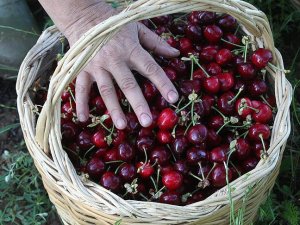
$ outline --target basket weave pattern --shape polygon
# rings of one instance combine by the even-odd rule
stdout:
[[[48,28],[41,36],[37,43],[28,54],[20,69],[17,83],[18,109],[24,136],[28,149],[34,160],[37,168],[42,176],[43,182],[51,200],[56,207],[60,216],[65,224],[114,224],[117,220],[122,219],[122,224],[200,224],[205,225],[218,224],[228,224],[230,208],[226,186],[205,200],[194,204],[182,207],[149,202],[125,200],[96,184],[77,175],[75,170],[61,144],[60,120],[60,97],[62,92],[101,48],[124,24],[161,15],[198,10],[227,13],[235,17],[256,44],[253,48],[266,47],[273,52],[274,59],[273,64],[284,70],[282,56],[274,46],[271,30],[266,15],[250,4],[239,0],[189,0],[140,0],[128,6],[119,14],[108,19],[90,30],[70,49],[59,63],[51,79],[47,100],[37,122],[35,118],[36,108],[31,100],[30,89],[36,80],[44,75],[46,71],[54,60],[57,53],[62,35],[55,27]],[[232,188],[231,194],[235,209],[245,207],[245,224],[249,224],[254,220],[259,206],[264,200],[272,188],[279,171],[280,164],[286,141],[290,132],[290,119],[289,108],[292,90],[282,71],[268,68],[269,79],[273,85],[278,109],[273,127],[272,136],[269,151],[269,157],[265,160],[261,160],[256,168],[229,184]]]

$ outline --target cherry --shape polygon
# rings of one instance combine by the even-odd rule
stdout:
[[[179,41],[179,49],[182,55],[187,56],[188,56],[188,53],[191,53],[193,50],[193,43],[191,39],[187,38],[181,38]]]
[[[176,161],[174,164],[174,169],[184,175],[187,175],[189,171],[189,166],[188,166],[186,161],[184,160],[178,160],[180,161]]]
[[[189,164],[193,165],[197,165],[200,161],[204,161],[207,160],[208,156],[207,152],[203,149],[198,147],[193,147],[189,149],[188,148],[186,155],[186,159]]]
[[[73,102],[69,102],[71,101],[64,103],[61,108],[61,111],[66,119],[70,119],[70,121],[73,117],[73,113],[77,112],[76,111],[76,104]]]
[[[103,113],[103,117],[104,116],[108,117],[103,121],[105,122],[103,122],[105,126],[110,127],[114,126],[113,125],[113,122],[108,110],[107,110]]]
[[[261,159],[261,156],[264,151],[263,148],[264,150],[263,145],[261,141],[259,142],[257,142],[251,145],[252,149],[252,150],[254,153],[257,159]],[[264,141],[265,148],[268,149],[269,147],[269,143],[268,143]]]
[[[93,99],[91,105],[92,103],[92,106],[96,108],[96,112],[100,114],[104,113],[106,109],[106,108],[105,104],[101,96],[98,96]]]
[[[226,14],[224,15],[218,20],[218,24],[221,29],[222,27],[222,30],[227,31],[232,31],[236,29],[237,24],[237,20],[231,16]]]
[[[188,75],[188,69],[185,63],[181,60],[177,58],[175,58],[170,61],[169,66],[175,70],[176,72],[182,76],[186,75],[187,73]]]
[[[271,108],[266,104],[262,103],[264,104],[262,104],[256,108],[257,110],[258,111],[253,111],[252,116],[255,122],[265,124],[263,123],[267,123],[271,121],[273,117]]]
[[[254,141],[261,141],[260,136],[265,140],[269,138],[271,133],[270,130],[270,129],[267,125],[263,124],[253,124],[249,129],[249,134],[248,134],[250,139]]]
[[[164,15],[156,17],[155,17],[151,19],[156,25],[164,25],[162,26],[169,24],[171,22],[172,18],[170,15]]]
[[[222,69],[220,65],[214,62],[211,63],[210,63],[206,66],[206,70],[209,75],[214,76],[218,75],[218,74],[222,73]]]
[[[251,62],[259,69],[262,69],[266,67],[268,63],[272,61],[273,59],[272,52],[269,50],[262,48],[260,48],[253,52],[253,53],[250,58],[251,58]]]
[[[220,86],[220,90],[224,92],[228,91],[233,87],[235,83],[233,74],[229,72],[224,72],[226,73],[221,73],[217,75],[218,81],[219,79]]]
[[[126,132],[124,130],[120,130],[118,129],[117,128],[116,133],[113,134],[112,142],[114,146],[118,146],[119,145],[126,140]]]
[[[64,90],[61,96],[62,102],[66,102],[70,101],[71,98],[72,100],[72,96],[69,90]]]
[[[158,91],[154,84],[152,82],[148,81],[147,81],[145,82],[144,82],[142,90],[143,90],[143,93],[147,101],[150,101],[154,99],[158,93]]]
[[[163,175],[171,171],[174,171],[174,167],[170,164],[162,166],[160,166],[161,174]]]
[[[192,204],[203,200],[205,199],[205,195],[200,191],[197,192],[192,195],[192,196],[187,199],[186,205]]]
[[[201,61],[206,62],[206,63],[213,62],[215,59],[216,53],[217,55],[218,49],[216,47],[212,46],[209,45],[209,46],[204,47],[200,53],[199,57]]]
[[[160,196],[159,202],[162,203],[173,205],[180,205],[181,203],[181,199],[180,195],[176,192],[170,191],[168,191],[164,193]]]
[[[155,33],[160,36],[163,35],[163,34],[168,32],[168,30],[166,26],[159,26],[155,29]]]
[[[216,25],[208,25],[204,30],[204,36],[208,42],[212,43],[216,43],[220,41],[223,35],[223,31]]]
[[[227,184],[226,179],[226,169],[224,165],[222,164],[217,164],[212,171],[210,176],[211,178],[212,185],[215,187],[222,187],[226,185]],[[228,177],[229,183],[232,179],[232,172],[230,168],[228,168]]]
[[[115,192],[119,190],[121,183],[120,178],[117,176],[112,172],[108,171],[103,174],[100,180],[100,185],[107,189]]]
[[[235,147],[236,149],[234,153],[234,154],[238,161],[246,159],[249,156],[250,152],[250,146],[249,142],[246,139],[240,138],[236,140],[238,141],[237,142]]]
[[[200,68],[196,70],[193,72],[193,79],[198,79],[202,81],[203,80],[206,78],[206,75],[204,71]]]
[[[235,92],[237,92],[241,89],[245,90],[246,89],[246,85],[245,81],[239,78],[236,78],[235,80],[235,84],[232,90]]]
[[[163,68],[164,71],[167,76],[171,81],[175,81],[177,78],[177,73],[173,68],[169,67],[167,67]]]
[[[103,158],[106,153],[107,149],[108,148],[100,148],[97,150],[96,151],[93,155],[93,158]]]
[[[218,78],[219,77],[214,76],[212,77],[208,77],[204,79],[203,83],[203,87],[206,92],[210,94],[215,94],[219,92],[220,88],[220,82]]]
[[[174,127],[177,123],[179,119],[175,112],[171,109],[169,108],[165,108],[160,114],[158,118],[157,125],[158,123],[159,128],[165,130],[173,129]]]
[[[151,128],[147,127],[143,127],[139,130],[138,135],[138,137],[147,137],[147,136],[151,137],[155,136],[153,134],[153,130]]]
[[[119,160],[118,155],[118,150],[116,149],[109,149],[111,150],[107,150],[104,155],[103,158],[104,162],[110,162],[117,161]]]
[[[228,33],[224,35],[223,39],[228,42],[224,42],[223,44],[224,48],[231,50],[236,48],[237,46],[235,45],[240,45],[241,43],[240,37],[239,39],[236,35],[229,33]],[[244,61],[241,58],[237,57],[235,57],[242,60],[240,62]]]
[[[93,145],[92,140],[91,142],[92,137],[89,131],[85,130],[84,130],[80,133],[79,134],[77,138],[77,144],[79,148],[85,151],[90,149]]]
[[[207,142],[208,145],[212,147],[218,146],[221,143],[222,139],[220,135],[219,134],[218,135],[216,131],[212,129],[208,129]]]
[[[185,35],[185,31],[187,26],[185,22],[178,20],[177,20],[173,22],[170,27],[170,31],[171,31],[173,35],[180,35],[184,36]]]
[[[219,50],[216,55],[215,58],[216,56],[216,61],[219,65],[223,66],[228,64],[232,61],[233,57],[233,55],[231,51],[228,49],[224,48],[220,50]]]
[[[209,155],[209,158],[211,162],[222,163],[227,161],[228,145],[224,145],[217,147],[212,150],[211,151]]]
[[[108,147],[108,145],[106,141],[106,136],[105,131],[101,129],[102,130],[97,131],[92,137],[92,141],[94,145],[98,148],[103,148]]]
[[[118,158],[123,161],[128,162],[129,162],[133,159],[135,154],[133,153],[135,153],[133,148],[127,143],[123,143],[118,146]]]
[[[70,140],[68,141],[75,140],[77,135],[79,132],[79,130],[76,124],[71,121],[67,121],[63,123],[62,124],[62,128],[61,126],[62,132],[62,136],[64,140]]]
[[[252,106],[253,108],[251,100],[248,98],[241,98],[237,100],[235,105],[236,111],[240,117],[244,119],[248,116],[252,114],[251,113],[253,112]]]
[[[93,158],[87,163],[86,168],[87,172],[92,179],[96,180],[100,180],[102,174],[104,173],[105,169],[105,165],[103,161],[98,158]]]
[[[259,80],[261,79],[257,80],[256,80],[249,83],[247,87],[248,92],[253,96],[257,97],[266,93],[268,89],[266,82],[263,80]]]
[[[217,105],[219,109],[223,114],[228,115],[232,115],[233,113],[235,104],[232,102],[230,102],[234,99],[235,95],[232,92],[228,91],[230,92],[226,92],[220,96],[217,102]]]
[[[127,163],[125,163],[121,165],[119,169],[118,174],[121,179],[126,182],[132,182],[132,181],[136,176],[136,170],[134,166],[134,165]]]
[[[159,165],[163,165],[167,163],[170,158],[170,154],[166,147],[162,146],[155,146],[150,155],[151,162],[153,163],[157,162]]]
[[[208,125],[208,127],[215,130],[219,130],[224,124],[224,118],[220,115],[213,115],[213,116],[209,118]]]
[[[186,37],[192,40],[194,42],[192,43],[197,43],[201,42],[202,36],[202,31],[200,27],[194,24],[189,24],[186,29]]]
[[[169,131],[163,130],[159,130],[157,133],[157,140],[162,144],[167,144],[171,143],[173,138],[172,137],[171,133]]]
[[[270,95],[266,96],[266,99],[270,106],[275,107],[276,107],[276,99],[274,95]]]
[[[188,130],[187,137],[190,143],[195,144],[200,144],[204,142],[206,140],[207,136],[207,130],[206,126],[205,126],[201,124],[196,124],[198,125],[193,126]]]
[[[153,137],[151,136],[139,136],[136,141],[136,145],[138,149],[142,152],[144,152],[144,151],[148,152],[153,148],[154,144],[154,142],[155,142]]]
[[[194,91],[196,93],[200,92],[201,86],[201,81],[198,79],[194,79],[196,80],[184,80],[180,82],[179,87],[181,93],[185,96],[189,96]]]
[[[158,110],[162,110],[168,107],[169,107],[169,103],[166,101],[164,97],[160,95],[160,96],[157,97],[155,103],[155,105]]]
[[[171,171],[167,173],[165,173],[162,177],[162,182],[165,187],[169,190],[173,191],[178,189],[182,186],[183,182],[183,177],[181,173],[176,171]]]
[[[179,43],[177,39],[176,39],[172,36],[170,36],[167,40],[166,42],[172,47],[178,49],[179,49]]]
[[[200,11],[193,11],[188,17],[188,21],[192,24],[206,25],[214,23],[216,18],[216,14],[214,12]]]
[[[177,154],[178,155],[180,155],[184,153],[189,145],[187,138],[184,136],[179,136],[181,137],[176,137],[173,142],[172,144],[172,148],[173,152]]]
[[[146,163],[142,162],[138,162],[136,166],[137,172],[142,178],[146,179],[153,175],[155,171],[154,170],[154,169],[150,164],[149,162]]]
[[[258,159],[257,159],[254,157],[250,157],[248,158],[244,161],[242,163],[242,167],[245,171],[246,172],[247,172],[254,169],[258,163],[259,162]]]
[[[254,79],[257,75],[257,72],[254,66],[252,65],[254,64],[249,63],[245,62],[247,63],[241,63],[237,65],[237,70],[240,75],[242,79],[246,80],[250,80]]]
[[[125,115],[127,120],[127,125],[126,130],[130,133],[137,132],[137,131],[139,128],[140,127],[139,122],[136,116],[133,112],[130,112]]]

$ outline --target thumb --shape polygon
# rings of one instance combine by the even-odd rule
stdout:
[[[176,49],[170,46],[164,39],[153,32],[144,25],[140,23],[136,23],[138,24],[138,31],[140,43],[147,49],[154,52],[156,54],[168,58],[175,57],[179,56],[180,52]]]

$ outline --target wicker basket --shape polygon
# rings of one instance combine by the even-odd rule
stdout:
[[[298,9],[300,9],[300,0],[291,0],[294,6]]]
[[[17,82],[18,110],[26,144],[42,177],[44,185],[61,218],[65,224],[113,224],[122,218],[122,224],[150,224],[154,225],[163,224],[229,224],[230,205],[228,198],[228,187],[223,188],[204,200],[184,207],[167,205],[158,203],[124,200],[116,195],[100,186],[77,175],[75,170],[61,144],[60,119],[60,96],[65,87],[72,81],[95,54],[111,37],[121,26],[127,23],[161,15],[182,12],[189,12],[195,10],[204,10],[231,14],[241,23],[245,32],[251,35],[256,44],[253,48],[264,46],[273,51],[274,59],[273,63],[282,70],[268,69],[270,81],[273,85],[277,103],[278,111],[274,123],[268,158],[260,161],[256,168],[230,184],[233,204],[235,211],[245,206],[244,224],[249,224],[254,220],[260,204],[265,200],[273,186],[278,173],[287,138],[290,132],[290,120],[289,107],[291,100],[292,89],[285,77],[283,62],[281,55],[274,46],[272,34],[266,15],[250,4],[239,0],[189,0],[139,0],[128,7],[118,15],[112,17],[90,30],[71,48],[60,62],[51,79],[47,100],[37,122],[36,119],[36,109],[31,99],[30,90],[37,79],[43,76],[54,60],[59,48],[62,35],[55,27],[48,28],[41,36],[37,43],[28,54],[21,66]]]

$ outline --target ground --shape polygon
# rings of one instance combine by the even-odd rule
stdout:
[[[26,149],[18,122],[18,114],[16,108],[16,99],[15,86],[16,74],[7,74],[0,69],[0,157],[0,225],[21,224],[31,225],[36,224],[47,224],[56,225],[60,224],[59,219],[43,188],[40,178]],[[279,177],[272,193],[264,205],[260,208],[257,224],[284,224],[296,225],[300,224],[300,136],[299,132],[300,128],[300,111],[299,98],[300,74],[299,53],[300,47],[299,43],[300,31],[300,11],[296,9],[290,4],[288,0],[268,0],[264,1],[256,0],[249,0],[267,13],[272,25],[277,46],[282,53],[286,64],[286,68],[291,69],[291,73],[287,77],[292,83],[295,90],[295,97],[291,108],[293,129],[286,148]],[[29,2],[37,17],[41,17],[41,11],[34,1]],[[42,26],[50,21],[46,19],[43,19]]]

